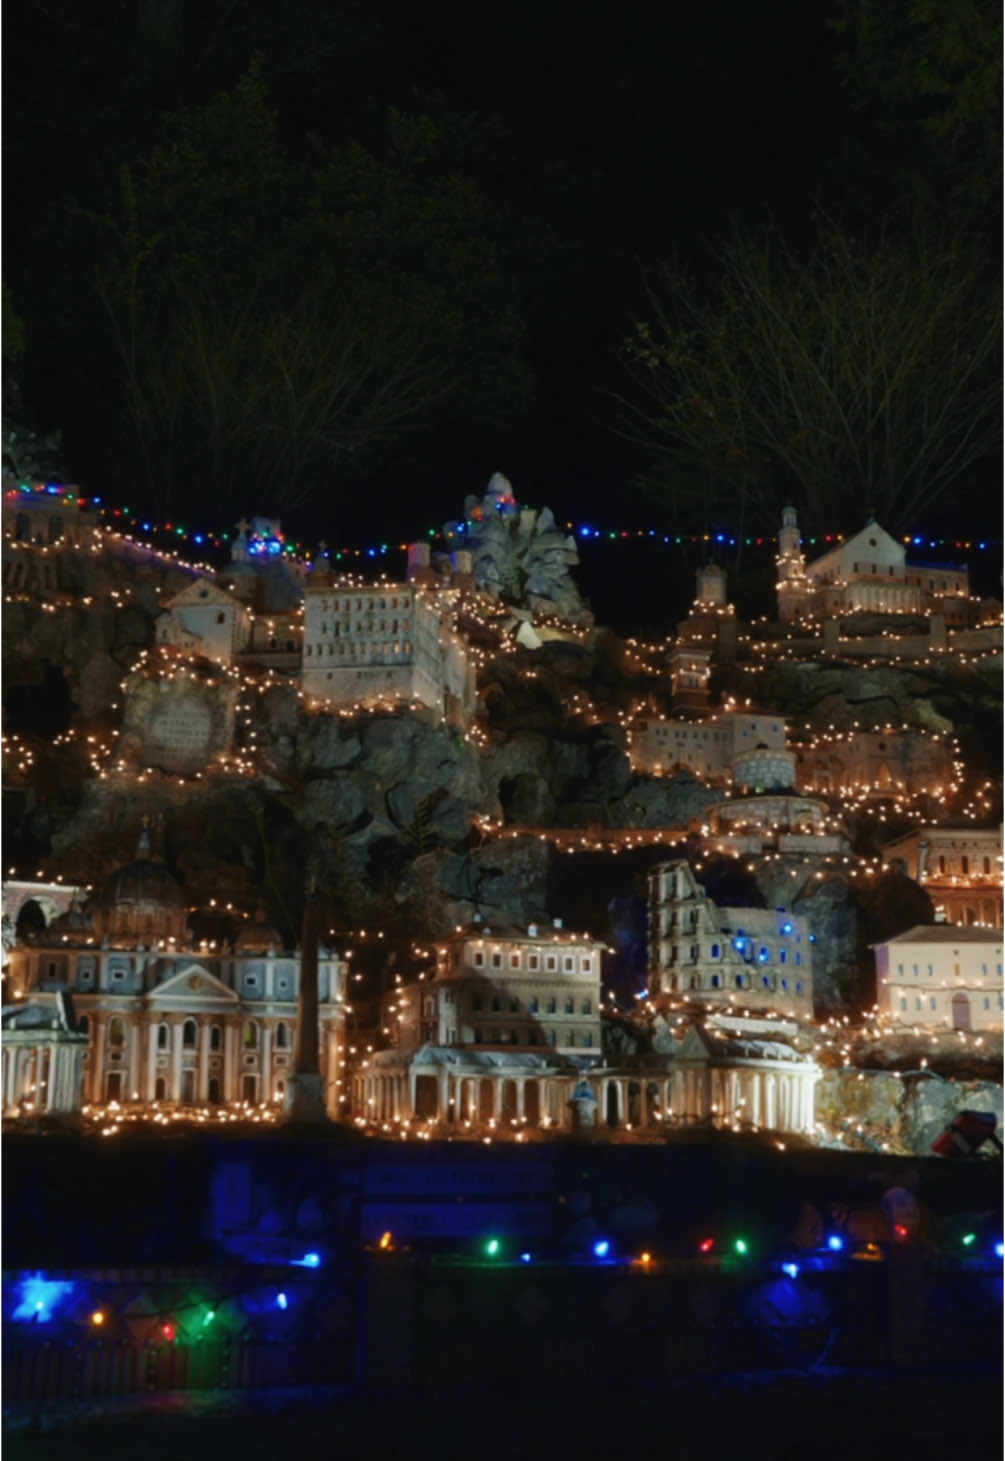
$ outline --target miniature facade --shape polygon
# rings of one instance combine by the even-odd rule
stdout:
[[[72,1004],[65,992],[58,995],[55,1004],[31,1003],[5,1007],[2,1014],[2,1074],[3,1109],[5,1113],[21,1112],[41,1116],[65,1116],[79,1113],[82,1103],[84,1060],[89,1036],[76,1022]]]
[[[164,611],[157,620],[156,637],[158,645],[182,649],[191,654],[204,656],[225,665],[232,665],[240,652],[247,647],[251,632],[251,615],[246,605],[234,595],[206,578],[198,578],[164,603]]]
[[[786,508],[779,537],[777,593],[779,618],[786,622],[799,618],[823,620],[860,612],[887,614],[942,614],[950,625],[966,624],[970,621],[968,569],[964,566],[907,564],[905,546],[872,520],[863,529],[812,562],[806,564],[800,545],[795,510]]]
[[[813,741],[795,745],[798,784],[801,790],[869,797],[890,797],[927,793],[934,796],[942,795],[954,780],[953,754],[948,740],[940,735],[911,730],[858,731],[816,736]]]
[[[879,1011],[898,1023],[945,1029],[978,1030],[1001,1029],[1003,1004],[1002,945],[1000,933],[973,928],[938,925],[915,927],[874,947]]]
[[[721,711],[700,720],[678,718],[654,717],[637,721],[631,731],[630,752],[633,770],[659,776],[682,766],[710,781],[726,784],[734,780],[734,765],[737,757],[759,746],[784,752],[786,743],[786,725],[783,717],[737,711]]]
[[[442,714],[449,709],[448,693],[466,715],[474,705],[474,674],[462,642],[447,625],[436,597],[408,584],[358,587],[310,584],[305,598],[304,649],[301,677],[306,695],[351,704],[381,701],[417,701]]]
[[[726,799],[708,808],[695,827],[710,839],[710,846],[720,853],[749,854],[759,855],[767,850],[802,856],[819,856],[847,850],[848,844],[843,825],[823,801],[782,791],[770,791]]]
[[[681,999],[715,1005],[731,1005],[754,1009],[768,1008],[804,1018],[812,1016],[812,938],[805,918],[780,910],[720,907],[707,895],[684,859],[658,864],[649,874],[649,988],[652,999]]]
[[[454,1119],[472,1122],[509,1119],[556,1125],[567,1124],[567,1088],[582,1071],[597,1068],[602,1061],[600,1008],[601,944],[588,936],[566,933],[557,919],[553,926],[491,931],[476,924],[439,944],[435,978],[400,985],[384,1002],[383,1024],[397,1048],[377,1054],[354,1079],[353,1110],[362,1117]]]
[[[80,592],[79,559],[84,552],[97,552],[100,540],[98,519],[74,486],[37,484],[26,486],[9,485],[5,479],[3,495],[3,577],[6,591],[40,596],[61,591]]]
[[[932,898],[937,919],[958,925],[1002,927],[1002,830],[947,825],[922,827],[885,845],[884,856],[892,863],[900,863],[907,874],[922,885]]]
[[[181,889],[161,862],[151,856],[144,832],[137,859],[112,876],[86,910],[75,909],[57,919],[45,933],[12,949],[7,974],[12,997],[55,1008],[62,990],[71,990],[88,1042],[84,1098],[92,1102],[267,1103],[281,1099],[291,1065],[298,995],[299,956],[283,948],[278,934],[261,921],[250,923],[228,949],[193,945],[187,930],[188,912]],[[319,963],[321,1056],[330,1111],[339,1109],[338,1064],[341,1057],[345,963],[324,950]]]

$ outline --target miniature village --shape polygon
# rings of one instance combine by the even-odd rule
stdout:
[[[211,536],[139,521],[61,484],[4,484],[4,695],[3,1118],[28,1130],[64,1122],[111,1138],[131,1127],[329,1121],[379,1140],[666,1142],[711,1129],[771,1142],[926,1155],[961,1109],[1002,1117],[1001,603],[974,595],[966,565],[924,562],[923,544],[895,538],[878,523],[810,545],[788,507],[762,569],[777,598],[774,616],[743,622],[712,543],[698,543],[693,606],[660,640],[625,639],[596,621],[579,586],[579,542],[597,532],[521,504],[498,472],[460,515],[413,543],[364,549],[290,544],[279,521],[253,517]],[[64,703],[61,722],[29,724],[44,696]]]

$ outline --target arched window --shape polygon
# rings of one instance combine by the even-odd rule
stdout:
[[[164,1076],[158,1076],[155,1081],[154,1097],[155,1101],[160,1101],[165,1099],[166,1089],[166,1082]]]
[[[213,1076],[209,1078],[208,1087],[208,1099],[209,1103],[215,1105],[220,1103],[220,1082],[218,1077]]]
[[[966,855],[961,855],[961,870],[964,875],[969,875],[969,857]]]
[[[116,1016],[110,1019],[108,1027],[108,1043],[111,1048],[121,1049],[124,1044],[124,1028],[122,1019]]]
[[[249,1021],[245,1023],[243,1033],[243,1044],[246,1049],[257,1048],[258,1042],[258,1031],[257,1024],[253,1021]]]
[[[276,1026],[275,1039],[277,1049],[286,1049],[288,1046],[288,1028],[285,1022],[280,1021]]]
[[[169,1028],[167,1024],[162,1023],[157,1026],[157,1049],[161,1051],[169,1049]]]
[[[217,1025],[212,1025],[210,1032],[210,1050],[214,1052],[219,1052],[222,1045],[222,1035],[221,1028]]]
[[[989,857],[984,857],[982,861],[982,870],[985,875],[991,874],[991,861]]]
[[[194,1019],[188,1019],[184,1022],[182,1043],[184,1048],[195,1048],[197,1039],[197,1027]]]
[[[711,983],[713,988],[718,989],[721,984],[721,980],[719,974],[713,974],[711,979]]]

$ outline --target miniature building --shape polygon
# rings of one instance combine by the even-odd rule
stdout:
[[[709,702],[709,669],[711,658],[710,650],[678,642],[670,653],[670,673],[672,701],[675,710],[699,713],[707,709]]]
[[[88,1042],[84,1098],[90,1102],[270,1103],[282,1097],[291,1060],[298,993],[299,959],[262,920],[248,924],[229,950],[192,946],[185,895],[164,864],[150,853],[149,836],[144,829],[136,859],[112,875],[85,910],[76,908],[61,916],[32,942],[21,941],[10,953],[7,982],[13,996],[55,1009],[61,992],[71,989]],[[323,949],[319,966],[322,1071],[326,1075],[329,1110],[338,1110],[337,1067],[341,1052],[345,963]]]
[[[817,735],[813,741],[795,745],[798,784],[801,790],[869,797],[911,796],[925,792],[937,798],[955,781],[951,745],[942,736],[915,730],[879,730]]]
[[[76,486],[49,484],[10,486],[5,483],[3,498],[3,577],[6,591],[42,595],[61,591],[80,592],[80,559],[82,554],[97,550],[100,538],[97,514],[88,509]]]
[[[680,643],[696,648],[706,648],[715,661],[731,660],[735,657],[737,638],[736,616],[734,607],[726,601],[726,578],[724,570],[716,564],[708,564],[696,570],[696,595],[686,619],[678,625],[678,635]]]
[[[891,863],[901,863],[906,874],[922,885],[932,898],[936,918],[955,925],[979,925],[1002,928],[1002,829],[984,829],[971,826],[923,826],[885,845],[884,854]]]
[[[238,657],[240,666],[252,665],[299,674],[303,658],[304,618],[302,607],[293,610],[256,613],[251,617],[250,636]]]
[[[966,566],[907,564],[905,547],[872,519],[862,530],[808,564],[804,564],[794,509],[785,508],[779,541],[777,592],[779,618],[786,622],[799,618],[829,619],[859,612],[913,614],[942,614],[949,625],[966,625],[974,615],[969,605],[969,578]]]
[[[462,641],[446,623],[438,600],[409,584],[355,587],[318,584],[309,585],[306,595],[302,685],[308,695],[341,703],[406,700],[419,702],[443,714],[450,707],[446,698],[449,694],[466,716],[474,707],[474,673]]]
[[[938,925],[918,926],[875,946],[877,1001],[880,1011],[901,1024],[964,1030],[1001,1029],[1003,1002],[1002,957],[1001,934],[975,928]]]
[[[680,767],[689,769],[709,780],[727,784],[734,779],[735,758],[759,746],[784,752],[786,741],[786,724],[780,716],[734,711],[720,711],[700,720],[657,717],[638,721],[632,728],[630,751],[633,770],[652,774],[663,774]]]
[[[783,748],[771,748],[762,742],[734,756],[733,765],[733,783],[744,793],[751,792],[755,794],[774,789],[794,789],[796,784],[796,757],[793,752]]]
[[[685,859],[659,863],[649,874],[649,986],[652,999],[677,998],[709,1004],[774,1009],[805,1018],[812,1016],[812,937],[805,919],[782,910],[718,907],[704,891]]]
[[[9,1114],[21,1112],[39,1116],[72,1115],[81,1110],[84,1061],[88,1037],[76,1022],[71,1001],[65,992],[60,992],[54,1004],[31,1003],[8,1006],[2,1010],[2,1073],[3,1111]]]
[[[843,826],[823,801],[779,790],[767,790],[754,794],[728,798],[711,806],[695,824],[701,834],[710,838],[710,845],[719,853],[760,854],[768,850],[804,856],[824,856],[830,853],[847,851],[848,844]]]
[[[693,1025],[687,1032],[674,1057],[671,1101],[675,1116],[685,1122],[715,1120],[719,1123],[812,1135],[815,1125],[814,1094],[821,1073],[814,1061],[777,1038],[763,1038],[774,1032],[762,1021],[761,1038],[720,1030],[711,1019],[707,1026]]]
[[[234,595],[206,578],[198,578],[164,603],[164,611],[157,620],[156,639],[158,645],[182,649],[191,654],[204,656],[228,666],[234,664],[237,655],[247,647],[250,639],[252,617],[246,605]]]
[[[382,1017],[398,1048],[380,1053],[354,1079],[353,1110],[360,1115],[386,1119],[420,1117],[459,1121],[518,1120],[557,1126],[569,1124],[568,1088],[584,1070],[597,1069],[602,1062],[600,1008],[601,944],[586,935],[567,933],[557,919],[553,927],[491,930],[475,924],[439,945],[435,979],[402,985],[387,999]]]

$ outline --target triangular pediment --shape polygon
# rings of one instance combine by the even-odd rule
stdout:
[[[240,602],[234,595],[208,579],[197,579],[165,601],[165,607],[169,609],[186,606],[211,605],[240,605]]]
[[[237,994],[207,969],[196,962],[180,969],[150,991],[146,998],[151,1005],[156,1005],[163,999],[173,1000],[183,998],[190,1003],[216,1003],[222,999],[235,1004],[240,1003]]]
[[[700,1026],[692,1025],[682,1039],[675,1053],[675,1060],[688,1060],[708,1062],[711,1054],[710,1042],[708,1037]]]

